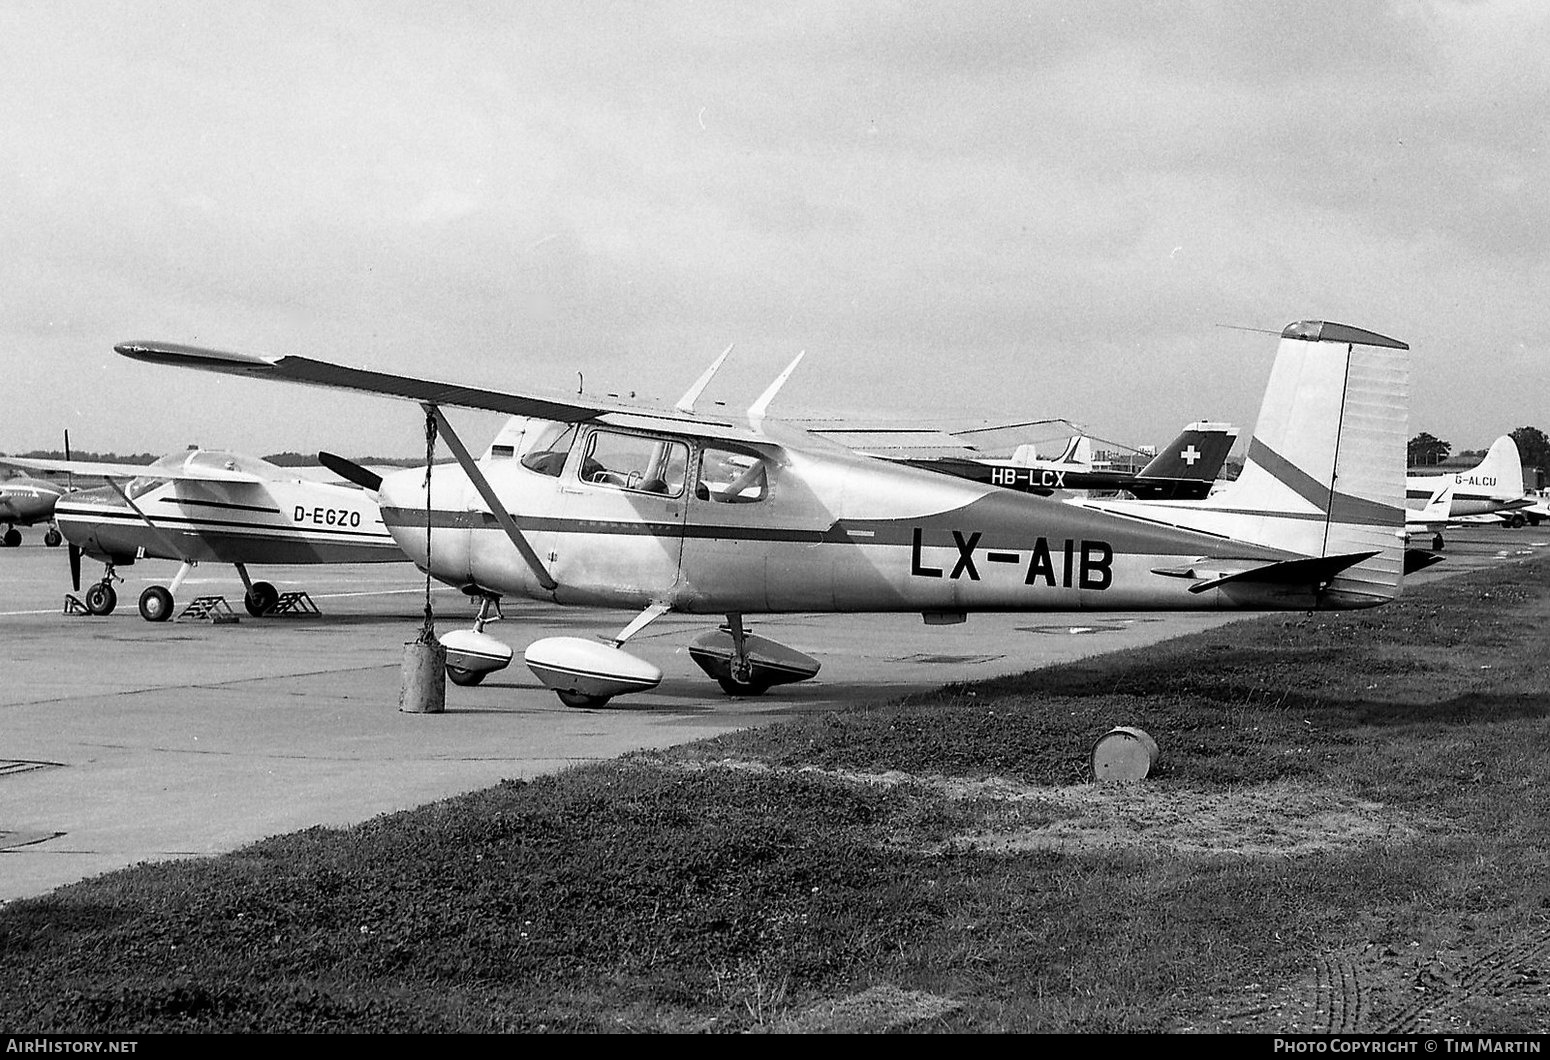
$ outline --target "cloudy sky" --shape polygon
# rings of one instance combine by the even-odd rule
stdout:
[[[942,419],[1068,417],[1121,442],[1161,442],[1196,417],[1252,424],[1276,342],[1271,332],[1298,318],[1342,321],[1404,339],[1414,350],[1411,425],[1472,449],[1519,425],[1550,427],[1550,6],[1539,0],[1437,0],[885,2],[349,2],[245,3],[4,0],[0,5],[0,264],[1,452],[57,446],[65,428],[77,449],[163,452],[194,443],[263,452],[328,448],[360,456],[415,453],[419,410],[384,400],[184,372],[122,360],[110,348],[121,339],[163,339],[266,354],[294,353],[508,389],[628,391],[674,399],[729,342],[737,347],[709,397],[746,404],[802,349],[808,355],[775,407]],[[483,424],[458,414],[482,447]]]

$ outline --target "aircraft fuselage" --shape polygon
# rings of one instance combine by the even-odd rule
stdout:
[[[56,508],[57,524],[67,540],[91,557],[124,565],[141,557],[218,562],[298,564],[397,561],[404,557],[382,524],[375,502],[361,490],[321,483],[275,482],[257,484],[183,481],[161,483],[139,493],[129,492],[131,504],[109,487],[80,492],[63,499]]]
[[[621,608],[663,604],[682,612],[918,612],[952,617],[973,610],[1037,611],[1348,607],[1376,602],[1288,585],[1232,584],[1192,594],[1177,568],[1201,559],[1284,560],[1293,553],[1150,523],[861,456],[595,426],[583,429],[571,449],[539,472],[526,465],[533,453],[484,458],[478,465],[556,586],[549,590],[506,535],[465,473],[454,465],[435,468],[427,510],[424,468],[388,475],[379,491],[384,522],[412,561],[450,585],[568,603]],[[660,484],[657,467],[589,473],[595,450],[622,436],[670,472]],[[752,474],[759,484],[751,491],[736,484]]]

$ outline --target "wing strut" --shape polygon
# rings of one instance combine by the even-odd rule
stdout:
[[[446,440],[460,466],[478,491],[499,524],[545,590],[552,592],[559,585],[549,573],[499,498],[438,406],[423,402],[422,407],[428,415],[434,418],[441,436]]]
[[[134,502],[115,478],[105,478],[105,482],[144,523],[169,554],[180,556],[184,554],[184,550],[180,548],[167,532],[150,518],[143,509]]]

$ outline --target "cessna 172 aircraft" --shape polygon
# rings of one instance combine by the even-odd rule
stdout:
[[[114,348],[126,357],[153,363],[388,395],[418,402],[458,460],[430,476],[420,468],[380,479],[382,520],[420,569],[474,596],[521,595],[562,604],[639,608],[639,615],[606,643],[574,637],[544,637],[525,649],[526,665],[568,705],[592,705],[658,684],[662,671],[623,648],[633,635],[667,611],[726,615],[726,626],[695,641],[690,656],[730,694],[751,694],[817,674],[817,660],[744,630],[744,615],[783,612],[920,612],[928,623],[961,622],[970,611],[1298,610],[1366,608],[1397,597],[1402,583],[1408,347],[1402,342],[1346,325],[1307,320],[1284,329],[1244,472],[1217,496],[1194,502],[1095,501],[1079,506],[871,458],[786,430],[766,416],[770,401],[796,362],[749,409],[746,423],[694,413],[693,405],[719,360],[671,410],[649,410],[587,399],[501,392],[358,369],[298,356],[263,357],[159,342],[125,342]],[[476,628],[442,636],[453,680],[469,683],[510,662],[511,649]],[[482,460],[474,461],[441,410],[448,405],[522,416]]]
[[[233,563],[244,584],[244,607],[255,617],[273,611],[280,597],[273,584],[249,578],[248,563],[296,564],[401,561],[405,557],[383,525],[375,498],[355,486],[314,481],[255,457],[224,451],[193,449],[163,457],[148,465],[33,459],[12,461],[33,470],[65,471],[107,480],[106,487],[75,492],[61,499],[55,510],[56,523],[68,541],[73,585],[79,589],[81,554],[105,562],[105,575],[84,594],[84,605],[91,614],[106,615],[116,608],[115,569],[143,558],[176,559],[183,563],[168,587],[148,586],[139,597],[139,613],[150,622],[170,619],[177,590],[198,561]]]
[[[1446,519],[1419,519],[1412,515],[1409,522],[1435,534],[1431,545],[1435,551],[1444,548],[1443,530],[1463,517],[1508,512],[1532,506],[1535,500],[1526,493],[1519,450],[1511,435],[1502,435],[1495,440],[1480,463],[1471,469],[1439,475],[1406,474],[1406,502],[1413,506],[1419,500],[1424,505],[1434,503],[1439,491],[1445,486],[1452,486],[1451,500]]]
[[[0,542],[5,547],[18,547],[23,537],[17,527],[36,525],[42,523],[53,524],[56,502],[69,491],[58,483],[22,475],[0,479],[0,523],[4,523],[6,528]],[[44,543],[52,548],[61,542],[60,532],[50,524],[44,535]],[[12,458],[0,458],[0,464],[19,466]]]

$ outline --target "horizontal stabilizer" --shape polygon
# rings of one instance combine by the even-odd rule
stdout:
[[[1404,556],[1404,574],[1408,576],[1442,561],[1444,556],[1438,553],[1423,549],[1406,549]]]
[[[1346,569],[1376,556],[1376,551],[1262,563],[1235,570],[1223,570],[1224,564],[1207,560],[1188,567],[1154,569],[1153,573],[1174,577],[1197,579],[1188,589],[1193,593],[1200,593],[1231,582],[1321,585]]]

